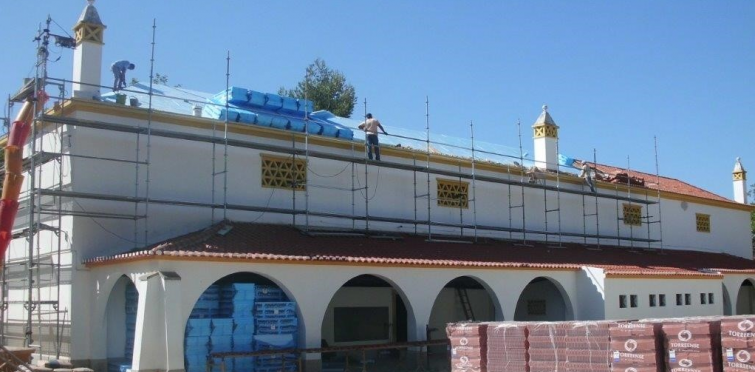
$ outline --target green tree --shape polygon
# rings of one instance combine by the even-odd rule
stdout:
[[[348,83],[344,75],[340,71],[329,68],[323,59],[318,58],[306,68],[306,72],[305,79],[299,82],[296,87],[292,89],[288,89],[281,87],[278,92],[279,95],[293,97],[301,99],[305,98],[306,91],[306,99],[313,101],[315,110],[327,110],[338,116],[346,117],[350,117],[354,109],[357,99],[354,87]]]

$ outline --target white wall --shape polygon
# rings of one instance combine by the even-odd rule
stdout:
[[[577,282],[578,292],[577,302],[581,304],[580,309],[581,310],[577,318],[581,320],[600,320],[605,319],[605,305],[604,303],[606,295],[605,286],[605,273],[603,269],[592,267],[583,267],[581,272],[578,276]]]
[[[632,319],[716,315],[723,315],[723,304],[722,283],[721,279],[684,279],[662,278],[647,279],[641,278],[619,278],[607,277],[605,281],[606,291],[605,307],[606,319]],[[649,294],[666,294],[666,306],[649,307]],[[691,294],[691,305],[685,305],[677,306],[676,301],[676,294],[682,294],[683,299],[685,294]],[[714,303],[704,305],[700,303],[700,293],[714,293]],[[619,295],[627,295],[627,308],[620,308]],[[638,303],[636,308],[630,308],[630,295],[637,295]]]

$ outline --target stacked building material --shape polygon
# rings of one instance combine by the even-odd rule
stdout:
[[[720,320],[708,318],[665,319],[661,327],[665,346],[666,366],[668,371],[675,372],[689,371],[712,372],[721,371],[722,366],[718,350],[720,350]]]
[[[254,332],[254,316],[253,312],[255,297],[255,284],[247,283],[235,283],[221,286],[220,308],[220,315],[229,318],[233,320],[232,341],[232,352],[250,352],[254,350],[253,338]],[[254,357],[237,357],[233,359],[233,371],[254,371]]]
[[[755,317],[741,318],[726,318],[721,321],[721,338],[720,336],[723,360],[723,372],[748,371],[755,371]]]
[[[451,349],[451,372],[487,372],[487,347],[488,337],[487,335],[488,325],[484,323],[452,323],[447,325],[446,329],[446,333],[449,338]]]
[[[211,318],[219,316],[220,296],[220,289],[218,285],[212,285],[206,289],[197,301],[190,315],[190,318]]]
[[[620,323],[611,323],[609,327],[611,346],[611,370],[618,372],[632,371],[643,372],[660,372],[664,370],[663,349],[662,337],[660,337],[660,324],[641,322],[622,322]]]
[[[487,327],[487,368],[488,372],[528,372],[527,362],[528,358],[527,347],[527,332],[526,323],[520,322],[502,322],[500,323],[490,323]]]
[[[125,307],[126,329],[126,339],[124,355],[125,358],[131,360],[133,357],[136,325],[136,321],[138,305],[138,300],[139,298],[137,288],[131,283],[126,287],[125,296]]]
[[[529,371],[534,372],[544,372],[561,371],[576,372],[589,371],[593,372],[610,371],[610,360],[609,349],[610,345],[609,326],[608,322],[544,322],[542,323],[532,323],[527,326],[529,349]]]
[[[189,319],[185,329],[184,348],[186,368],[186,372],[205,372],[208,360],[208,356],[210,352],[210,339],[212,332],[212,320],[208,318],[206,319]]]
[[[286,296],[279,288],[267,286],[256,286],[255,291],[255,301],[254,310],[255,326],[254,347],[255,351],[295,349],[297,345],[298,333],[298,320],[296,312],[296,303],[286,301]],[[298,369],[297,355],[291,353],[278,355],[263,355],[255,358],[255,371],[260,372],[285,371],[294,371]]]

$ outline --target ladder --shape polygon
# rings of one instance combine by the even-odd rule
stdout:
[[[456,288],[457,296],[458,296],[464,312],[465,319],[470,321],[474,321],[475,317],[473,311],[468,295],[466,288]]]

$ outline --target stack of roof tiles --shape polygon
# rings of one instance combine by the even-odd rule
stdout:
[[[609,333],[609,323],[605,322],[542,322],[527,325],[529,349],[529,371],[534,372],[550,372],[555,371],[578,372],[591,372],[610,371],[609,348],[610,344]]]
[[[526,323],[518,322],[489,323],[487,330],[487,372],[529,372],[527,362],[528,358],[527,347],[527,327]]]
[[[728,318],[721,321],[721,343],[723,358],[723,372],[748,371],[755,371],[755,318]]]
[[[639,372],[659,372],[664,370],[663,345],[660,335],[660,323],[635,322],[610,323],[609,330],[611,345],[611,370],[618,372],[632,371]]]
[[[483,323],[453,323],[447,325],[446,332],[450,342],[451,348],[451,372],[487,372],[487,324]]]
[[[676,319],[664,321],[661,327],[664,341],[667,370],[671,372],[685,372],[689,371],[702,372],[716,372],[721,371],[720,353],[716,350],[720,350],[720,320],[709,318],[688,318],[686,319]]]

